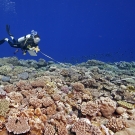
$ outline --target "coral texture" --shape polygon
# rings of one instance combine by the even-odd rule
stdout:
[[[50,124],[46,123],[45,126],[45,128],[44,135],[54,135],[55,134],[55,130],[53,126]]]
[[[107,127],[111,130],[115,132],[119,131],[126,128],[127,126],[127,124],[125,120],[120,118],[116,118],[112,117],[108,122],[106,126]]]
[[[28,124],[28,118],[24,117],[9,117],[8,120],[7,124],[6,122],[6,127],[9,132],[13,132],[15,134],[20,134],[28,132],[30,130],[30,126]]]
[[[108,97],[101,97],[98,103],[99,103],[100,109],[101,112],[103,116],[108,118],[109,117],[115,112],[116,106],[116,102],[112,100]]]
[[[99,128],[95,126],[94,126],[88,122],[82,119],[81,121],[81,119],[79,120],[74,124],[73,125],[71,131],[76,133],[76,135],[102,135],[102,134]]]
[[[0,114],[1,116],[5,116],[7,112],[9,109],[9,101],[8,101],[5,99],[0,99]]]
[[[99,107],[98,104],[92,101],[88,101],[90,102],[83,102],[81,105],[81,111],[83,115],[96,116],[96,115],[99,111]]]
[[[122,106],[129,109],[134,109],[134,105],[131,104],[124,101],[118,101],[117,103],[120,105],[118,106]]]

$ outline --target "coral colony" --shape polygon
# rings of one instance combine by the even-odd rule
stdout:
[[[19,60],[15,57],[10,58],[1,58],[0,61],[0,135],[48,135],[128,135],[135,135],[135,111],[134,107],[135,101],[135,82],[134,78],[135,74],[135,63],[127,63],[123,62],[117,63],[112,63],[108,64],[100,61],[92,60],[76,65],[73,65],[66,63],[66,67],[64,67],[51,61],[46,62],[45,60],[39,58],[39,61],[31,60]]]

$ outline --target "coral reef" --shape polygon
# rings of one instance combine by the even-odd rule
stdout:
[[[4,58],[0,60],[4,64],[0,65],[1,72],[0,73],[0,135],[12,135],[16,134],[33,135],[74,135],[72,134],[81,135],[122,135],[130,134],[134,135],[135,112],[134,108],[135,100],[135,92],[134,94],[135,82],[134,80],[135,72],[130,70],[126,70],[128,65],[134,65],[134,71],[135,71],[135,63],[130,63],[120,62],[111,64],[93,60],[78,64],[73,66],[73,65],[66,63],[66,67],[51,61],[47,62],[42,59],[38,62],[34,60],[19,60],[15,58]]]

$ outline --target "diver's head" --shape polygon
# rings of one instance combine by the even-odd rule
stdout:
[[[31,36],[32,36],[35,44],[38,44],[40,42],[40,38],[36,31],[32,30],[31,32]]]
[[[37,44],[40,42],[40,38],[38,34],[34,36],[33,37],[34,43]]]

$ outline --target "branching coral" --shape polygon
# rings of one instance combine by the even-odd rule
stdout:
[[[30,130],[30,126],[28,124],[28,118],[24,117],[9,117],[8,120],[9,121],[5,124],[7,129],[9,132],[13,132],[15,134],[20,134],[28,132]]]

